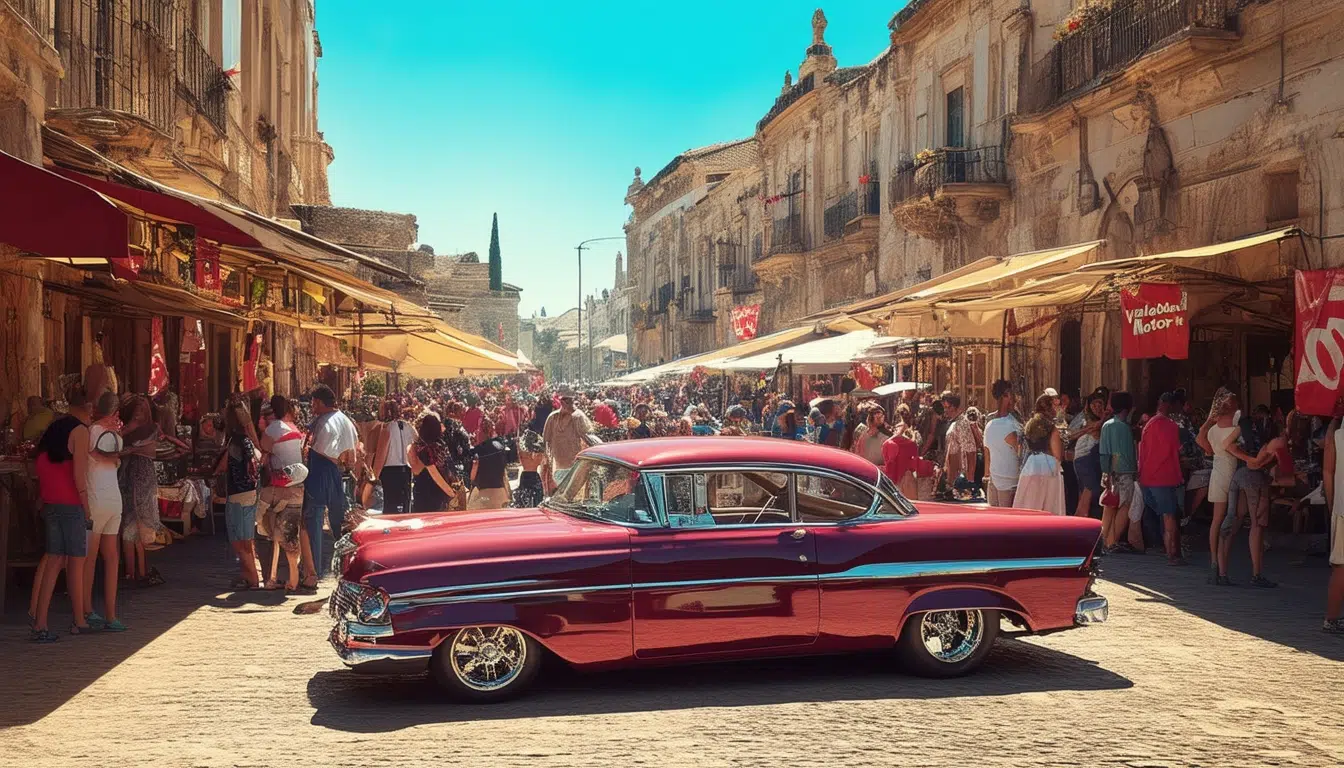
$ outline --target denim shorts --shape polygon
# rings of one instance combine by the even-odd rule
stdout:
[[[87,553],[87,532],[86,519],[83,508],[78,505],[46,504],[43,509],[42,517],[44,522],[46,541],[46,555],[84,557]]]
[[[1075,458],[1073,464],[1075,475],[1077,479],[1079,489],[1087,489],[1091,491],[1095,499],[1101,495],[1101,469],[1099,452],[1095,449]]]
[[[1151,508],[1160,516],[1169,516],[1180,517],[1182,512],[1182,498],[1179,486],[1141,486],[1145,505]]]
[[[235,502],[226,502],[225,517],[227,535],[229,542],[248,541],[255,539],[257,505],[255,503],[248,505]]]

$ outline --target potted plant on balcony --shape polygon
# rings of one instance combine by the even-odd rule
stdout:
[[[914,159],[914,166],[917,167],[925,165],[931,162],[941,154],[940,150],[936,150],[931,148],[926,148],[918,152]]]
[[[1068,15],[1057,24],[1053,34],[1053,39],[1057,42],[1075,34],[1091,23],[1099,19],[1111,9],[1112,0],[1092,0],[1074,8]]]

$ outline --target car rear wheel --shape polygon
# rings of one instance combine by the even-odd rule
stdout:
[[[964,610],[936,611],[917,614],[908,619],[898,643],[898,650],[907,667],[914,673],[922,676],[943,678],[964,675],[978,668],[990,651],[998,631],[999,617],[995,610]]]
[[[432,668],[436,682],[456,698],[466,701],[485,703],[505,700],[521,694],[531,685],[539,670],[542,659],[541,645],[524,633],[509,626],[474,626],[457,630],[437,648]]]

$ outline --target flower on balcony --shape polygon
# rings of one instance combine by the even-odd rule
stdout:
[[[871,177],[868,173],[860,176],[858,181],[860,185],[868,185],[871,181]]]
[[[1111,9],[1112,0],[1093,0],[1075,8],[1063,19],[1057,24],[1053,34],[1053,39],[1058,42],[1074,34],[1090,23],[1100,18]]]
[[[940,151],[929,148],[925,148],[917,153],[914,160],[914,164],[918,166],[926,164],[934,160],[938,155]]]

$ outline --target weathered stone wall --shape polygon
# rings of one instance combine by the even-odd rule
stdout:
[[[409,251],[418,240],[418,225],[415,215],[344,207],[308,205],[296,205],[291,208],[302,224],[304,231],[332,242],[348,246],[360,246],[371,249]]]

